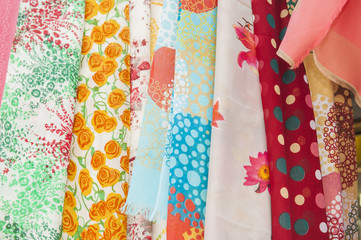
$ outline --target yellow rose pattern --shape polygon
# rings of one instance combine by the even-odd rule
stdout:
[[[127,225],[126,216],[120,212],[120,208],[124,205],[128,191],[129,155],[130,97],[129,40],[129,0],[86,0],[85,13],[85,25],[82,49],[82,54],[75,108],[75,113],[70,157],[69,162],[67,186],[64,203],[62,239],[101,239],[105,240],[126,239],[126,229]]]

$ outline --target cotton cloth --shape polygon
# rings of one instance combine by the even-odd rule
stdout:
[[[323,0],[319,1],[305,0],[301,0],[297,6],[294,12],[284,39],[281,44],[278,53],[284,59],[293,67],[297,67],[308,54],[313,49],[316,63],[322,73],[331,80],[350,90],[354,93],[357,104],[361,106],[361,85],[359,79],[361,72],[361,57],[361,30],[350,26],[359,26],[361,23],[361,2],[358,0],[339,0],[331,1]]]
[[[326,76],[321,73],[316,65],[312,53],[305,58],[305,66],[311,92],[312,102],[314,109],[315,121],[311,124],[317,131],[319,153],[326,208],[328,230],[330,239],[358,239],[358,229],[356,221],[358,212],[357,191],[357,172],[356,149],[354,134],[352,102],[350,92],[346,89],[329,80]]]
[[[19,15],[8,67],[4,95],[0,111],[0,239],[22,239],[57,240],[61,238],[63,207],[68,164],[71,147],[74,106],[81,54],[81,46],[83,34],[84,16],[84,1],[78,0],[37,0],[37,1],[20,1]],[[69,222],[63,228],[74,228],[74,222]]]
[[[180,11],[178,21],[176,53],[175,78],[171,113],[169,115],[169,126],[165,154],[169,168],[169,193],[167,227],[167,239],[174,240],[188,238],[203,239],[205,212],[207,193],[208,167],[211,135],[211,126],[213,107],[213,93],[216,32],[217,1],[201,1],[197,2],[185,0],[180,2]]]
[[[321,179],[320,170],[320,163],[318,158],[316,132],[310,125],[314,118],[309,90],[303,66],[301,66],[296,70],[289,70],[287,64],[276,56],[276,50],[282,39],[286,30],[289,19],[289,13],[286,1],[272,1],[252,0],[252,7],[255,18],[254,25],[254,31],[259,40],[256,49],[257,58],[259,62],[259,71],[262,93],[262,100],[265,123],[270,172],[272,221],[272,239],[278,240],[289,239],[328,239],[325,206]]]
[[[212,135],[210,153],[209,174],[205,226],[205,239],[211,240],[226,239],[271,239],[271,207],[269,189],[269,172],[261,94],[257,67],[258,63],[255,52],[257,40],[253,32],[251,0],[230,1],[219,1],[217,16],[217,35],[216,58]],[[242,89],[242,95],[238,92]]]
[[[1,4],[2,6],[0,9],[0,16],[2,16],[0,20],[0,107],[1,103],[5,84],[9,59],[10,54],[16,29],[16,24],[19,8],[20,0],[3,0]]]
[[[168,115],[170,108],[173,89],[174,77],[175,51],[178,9],[178,1],[172,0],[164,3],[158,39],[156,46],[151,68],[149,85],[139,140],[138,145],[137,152],[129,195],[127,202],[127,213],[133,215],[137,212],[142,213],[149,221],[158,220],[165,220],[167,215],[167,196],[168,188],[162,188],[159,192],[160,180],[166,141],[166,134],[168,127]],[[169,181],[166,177],[164,181]],[[167,25],[164,22],[171,23]],[[164,185],[168,187],[168,183]],[[163,26],[170,26],[168,28]]]
[[[82,50],[82,56],[75,108],[75,116],[73,132],[67,186],[65,198],[63,218],[63,232],[62,239],[86,239],[92,236],[101,237],[105,239],[126,239],[126,215],[120,212],[120,208],[124,205],[128,190],[127,175],[129,171],[130,115],[130,84],[129,25],[129,1],[118,0],[114,1],[103,1],[87,0],[85,10],[85,26]],[[72,221],[76,225],[75,229],[69,225]]]

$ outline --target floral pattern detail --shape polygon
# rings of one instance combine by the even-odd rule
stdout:
[[[258,38],[257,36],[253,34],[253,25],[244,19],[245,24],[243,25],[240,23],[232,25],[237,35],[237,39],[240,40],[245,47],[251,51],[244,52],[246,51],[241,51],[238,55],[238,64],[242,69],[243,67],[243,62],[246,61],[249,66],[252,70],[254,72],[258,75],[258,62],[256,58],[256,46],[258,43]]]
[[[224,121],[224,117],[223,116],[219,111],[219,101],[220,103],[219,99],[217,99],[214,104],[213,108],[212,125],[214,127],[218,128],[218,121]]]
[[[250,161],[251,165],[247,166],[248,165],[244,166],[244,167],[247,172],[247,176],[245,178],[246,181],[244,183],[245,186],[253,186],[258,184],[258,186],[256,190],[257,193],[261,193],[265,191],[269,186],[270,188],[269,172],[269,168],[267,156],[267,152],[261,153],[262,152],[258,153],[258,157],[256,158],[250,156]]]
[[[20,5],[16,30],[7,73],[7,80],[0,112],[0,172],[5,174],[0,175],[1,188],[7,191],[0,191],[0,239],[59,239],[61,234],[61,218],[63,211],[63,206],[66,172],[69,163],[68,156],[70,150],[71,132],[73,121],[74,104],[79,67],[84,11],[84,2],[77,0],[38,0],[34,1],[22,0]]]
[[[77,93],[70,159],[66,196],[68,200],[64,203],[63,226],[63,232],[62,239],[126,239],[126,228],[127,224],[126,215],[120,211],[126,200],[128,190],[127,175],[129,167],[129,144],[130,80],[129,50],[129,0],[86,0],[85,29],[82,50],[82,58]]]

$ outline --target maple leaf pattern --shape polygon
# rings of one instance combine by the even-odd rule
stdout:
[[[212,126],[218,128],[218,123],[216,122],[220,121],[224,121],[225,120],[223,116],[219,111],[219,99],[217,99],[214,105],[213,109],[213,113]]]

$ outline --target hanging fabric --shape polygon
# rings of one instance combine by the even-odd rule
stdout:
[[[62,239],[87,239],[92,235],[106,239],[126,239],[126,215],[119,212],[119,208],[124,205],[128,191],[127,174],[129,173],[130,101],[129,8],[129,2],[118,0],[104,0],[99,3],[94,0],[87,0],[85,8],[85,26],[82,50],[82,56],[75,108],[75,115],[68,178],[63,217],[63,234]]]
[[[269,170],[266,143],[266,139],[258,73],[258,62],[256,58],[256,45],[259,41],[253,33],[252,9],[250,0],[240,1],[219,1],[217,15],[217,38],[213,116],[209,171],[208,189],[206,210],[205,231],[205,240],[228,239],[247,239],[251,236],[255,239],[271,239],[271,208],[269,189]],[[238,91],[242,90],[242,94]]]
[[[168,188],[160,190],[160,181],[166,138],[166,133],[168,126],[168,115],[170,107],[173,88],[176,35],[178,10],[178,0],[167,1],[164,4],[158,39],[156,46],[150,74],[150,80],[147,95],[142,127],[138,144],[137,153],[129,196],[127,203],[127,213],[133,215],[137,212],[141,212],[145,217],[151,221],[165,219],[167,214],[167,194]],[[169,27],[166,23],[171,24]]]
[[[167,232],[167,239],[174,240],[188,238],[203,239],[205,211],[207,193],[208,167],[211,132],[211,126],[213,107],[213,95],[216,27],[217,1],[202,1],[198,2],[183,0],[180,3],[180,11],[178,19],[175,72],[175,78],[172,105],[170,116],[165,155],[169,169],[169,190]]]
[[[262,93],[262,100],[266,131],[270,173],[272,216],[272,239],[280,240],[287,239],[328,239],[324,199],[317,148],[316,131],[310,127],[310,122],[314,120],[311,98],[303,66],[295,70],[289,70],[287,64],[276,56],[276,50],[285,33],[289,19],[289,13],[286,1],[272,1],[252,0],[252,7],[255,18],[254,25],[254,31],[259,40],[256,48],[257,58],[259,62],[259,71]]]
[[[349,89],[354,93],[356,102],[361,106],[361,85],[359,79],[361,72],[361,40],[361,30],[358,28],[355,29],[347,26],[357,26],[361,24],[361,1],[357,0],[316,1],[310,0],[301,0],[297,6],[294,12],[285,37],[277,53],[293,67],[297,67],[309,53],[312,50],[314,50],[314,57],[317,65],[321,72],[331,80],[344,87]]]
[[[346,89],[338,85],[330,80],[320,72],[316,65],[312,53],[305,58],[305,66],[310,88],[315,118],[315,122],[311,123],[313,128],[317,129],[318,146],[321,168],[323,186],[325,194],[326,211],[329,237],[331,239],[358,239],[358,227],[356,222],[358,209],[357,196],[357,173],[356,150],[354,137],[353,116],[352,102],[350,92]]]
[[[83,33],[84,1],[80,0],[39,0],[20,2],[17,26],[6,77],[6,85],[0,113],[0,239],[61,239],[62,218],[67,170],[69,162],[68,155],[71,148],[74,104],[78,79],[81,45]],[[72,231],[76,230],[76,220],[73,213],[62,229]]]
[[[1,4],[3,5],[0,9],[0,16],[2,16],[0,19],[0,78],[0,107],[1,103],[5,84],[8,66],[9,58],[13,42],[14,36],[16,29],[16,22],[19,10],[20,0],[3,0]]]

